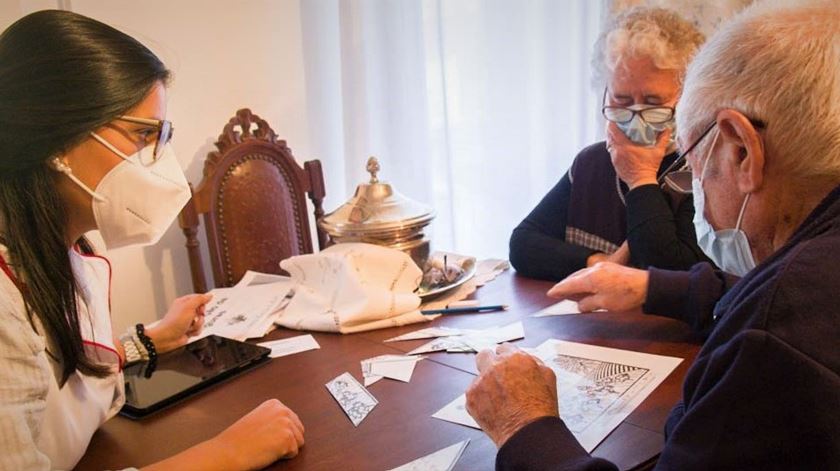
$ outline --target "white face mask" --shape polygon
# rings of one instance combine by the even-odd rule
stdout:
[[[157,242],[190,199],[191,194],[186,178],[178,163],[170,144],[166,144],[160,157],[152,163],[144,164],[152,159],[144,154],[150,154],[153,146],[148,146],[129,157],[95,133],[90,133],[93,138],[124,160],[108,172],[93,191],[73,175],[70,168],[56,159],[52,165],[67,176],[93,197],[93,209],[95,221],[108,250],[133,245],[149,245]]]
[[[699,247],[720,268],[725,271],[742,277],[756,266],[746,235],[740,228],[743,216],[751,194],[747,194],[744,200],[734,229],[725,229],[716,231],[704,217],[705,196],[702,184],[711,155],[719,135],[719,131],[715,130],[715,137],[706,155],[701,177],[692,179],[692,188],[695,211],[694,222]]]

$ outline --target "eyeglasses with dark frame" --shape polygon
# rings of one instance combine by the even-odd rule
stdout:
[[[646,122],[650,124],[663,124],[672,120],[675,113],[675,108],[666,106],[653,106],[639,110],[634,110],[621,106],[606,105],[607,90],[605,87],[602,103],[602,114],[606,120],[619,124],[624,124],[630,122],[637,114]]]
[[[673,170],[685,167],[687,155],[706,137],[716,125],[717,121],[713,120],[705,129],[696,140],[669,165],[658,180],[661,185],[666,185],[674,191],[683,194],[691,194],[693,174],[691,170]],[[757,129],[763,129],[767,126],[763,121],[754,119],[748,118],[750,123]]]
[[[174,133],[174,128],[169,120],[161,120],[128,116],[119,116],[118,120],[139,124],[150,125],[156,127],[158,134],[153,153],[153,161],[157,161],[162,154],[166,144],[170,141]]]

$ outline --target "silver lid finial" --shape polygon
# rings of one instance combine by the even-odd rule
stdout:
[[[370,184],[375,184],[379,182],[377,175],[381,168],[379,163],[376,157],[372,156],[368,160],[366,165],[366,169],[371,175]]]

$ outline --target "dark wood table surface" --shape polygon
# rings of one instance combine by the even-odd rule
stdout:
[[[347,371],[361,381],[360,361],[377,355],[407,352],[426,341],[383,343],[384,339],[433,325],[437,326],[482,328],[523,321],[526,338],[514,344],[533,347],[551,338],[684,358],[678,368],[592,452],[617,463],[623,470],[644,467],[656,459],[663,445],[662,431],[668,412],[680,397],[682,381],[701,344],[686,325],[669,319],[637,314],[602,313],[538,318],[529,316],[555,301],[543,295],[552,283],[527,279],[509,271],[474,293],[483,304],[509,304],[509,310],[497,313],[443,316],[429,324],[421,324],[350,335],[313,333],[321,349],[274,359],[266,364],[139,422],[120,417],[110,420],[95,435],[76,470],[116,469],[150,464],[212,437],[265,400],[277,397],[299,415],[306,428],[306,444],[297,458],[276,463],[268,469],[311,470],[387,470],[463,440],[471,439],[455,470],[493,470],[496,447],[481,431],[432,418],[431,415],[463,393],[476,374],[474,353],[432,353],[418,363],[409,383],[384,379],[368,388],[380,404],[355,428],[324,386],[328,381]],[[273,340],[302,334],[281,328],[266,338]]]

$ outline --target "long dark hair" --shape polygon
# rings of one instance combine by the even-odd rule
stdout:
[[[133,38],[103,23],[69,11],[45,10],[21,18],[0,35],[0,213],[3,236],[12,266],[22,284],[21,289],[30,323],[36,328],[33,316],[37,316],[48,340],[48,353],[61,364],[61,386],[75,370],[99,377],[109,374],[109,369],[86,356],[81,335],[76,301],[77,285],[71,267],[66,239],[67,213],[55,185],[55,172],[47,167],[47,160],[65,152],[86,139],[90,132],[106,124],[141,102],[157,81],[166,82],[170,73],[152,52]]]

